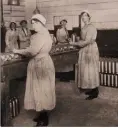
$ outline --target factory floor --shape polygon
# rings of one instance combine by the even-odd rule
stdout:
[[[56,91],[57,101],[55,109],[50,113],[49,123],[49,127],[59,127],[65,126],[63,127],[70,126],[79,126],[77,127],[86,126],[92,126],[90,127],[97,126],[118,126],[118,100],[111,99],[107,97],[106,99],[100,97],[102,96],[102,95],[96,99],[95,99],[91,101],[86,101],[85,98],[86,97],[84,94],[80,94],[76,89],[74,82],[75,81],[67,82],[61,82],[57,80],[56,83]],[[15,118],[13,120],[13,126],[16,127],[32,127],[36,125],[36,123],[31,120],[35,117],[35,112],[33,111],[27,111],[23,109],[23,107],[22,106],[20,114]],[[116,94],[117,96],[115,97],[118,97],[117,92]],[[114,91],[118,91],[118,90],[114,90]]]

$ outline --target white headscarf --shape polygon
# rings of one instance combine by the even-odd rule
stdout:
[[[85,12],[86,13],[91,17],[91,15],[89,11],[87,10],[83,10],[81,13]]]
[[[46,23],[46,19],[43,15],[39,14],[36,14],[32,16],[31,20],[34,19],[38,19],[41,23],[45,25]]]
[[[91,19],[91,17],[90,12],[87,10],[83,10],[81,13],[81,14],[85,12],[86,13],[90,16]],[[83,21],[82,20],[81,18],[81,27],[82,29],[84,25],[85,25]]]

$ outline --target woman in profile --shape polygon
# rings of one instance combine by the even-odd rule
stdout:
[[[78,63],[78,67],[77,71],[78,77],[77,75],[78,81],[78,87],[81,89],[89,89],[89,91],[85,93],[88,95],[90,95],[85,99],[87,100],[91,100],[98,97],[98,93],[99,93],[98,89],[99,85],[99,53],[96,41],[97,31],[93,24],[91,22],[91,17],[88,11],[83,11],[81,14],[81,18],[84,23],[84,26],[81,31],[81,41],[80,39],[77,43],[71,42],[72,45],[75,45],[80,47]]]
[[[48,115],[50,110],[54,109],[56,103],[55,90],[55,70],[53,62],[49,54],[50,50],[51,50],[52,44],[53,42],[49,33],[46,27],[45,28],[46,20],[43,16],[39,14],[35,14],[32,18],[31,21],[33,29],[37,32],[33,35],[32,36],[30,42],[31,40],[30,46],[25,49],[18,50],[14,49],[14,53],[15,53],[27,56],[31,57],[30,58],[30,59],[27,70],[27,74],[26,89],[25,94],[24,105],[25,109],[29,110],[32,109],[36,110],[37,114],[37,117],[33,119],[38,124],[35,126],[47,126],[48,124]]]
[[[6,33],[5,39],[6,45],[5,52],[11,52],[14,48],[17,49],[18,49],[18,41],[17,43],[18,39],[18,35],[17,26],[15,22],[11,22],[9,26],[9,28]]]

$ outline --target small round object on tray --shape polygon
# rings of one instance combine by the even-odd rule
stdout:
[[[19,57],[19,55],[15,54],[14,57],[14,59],[18,59]]]

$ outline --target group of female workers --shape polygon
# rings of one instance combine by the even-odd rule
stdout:
[[[23,49],[29,46],[30,42],[30,38],[31,34],[29,29],[27,27],[27,22],[26,20],[22,20],[20,23],[20,27],[21,28],[17,29],[17,24],[15,22],[11,22],[9,26],[9,28],[6,33],[5,39],[6,45],[5,52],[12,52],[14,48],[17,49]]]
[[[10,40],[14,40],[14,47],[12,50],[15,54],[19,54],[24,55],[28,57],[30,57],[30,59],[27,70],[27,75],[26,88],[24,101],[24,105],[25,109],[29,110],[32,109],[36,110],[37,113],[35,118],[33,120],[38,123],[37,124],[36,126],[47,126],[48,124],[48,118],[50,110],[54,109],[55,107],[56,102],[55,87],[55,70],[53,62],[49,54],[53,42],[49,33],[46,27],[45,28],[46,22],[46,21],[45,17],[40,14],[36,14],[32,16],[31,21],[33,29],[37,32],[35,34],[31,36],[30,41],[30,45],[24,49],[18,49],[17,40],[14,36],[17,34],[16,29],[16,25],[17,24],[13,23],[10,25],[10,29],[7,34],[8,35],[6,36],[11,35],[14,37],[10,38],[7,37],[7,42],[8,50],[12,44],[9,44]],[[98,48],[96,42],[97,31],[96,29],[92,24],[90,19],[91,19],[89,12],[85,11],[84,10],[81,14],[82,21],[84,22],[84,26],[81,30],[81,35],[80,40],[76,41],[78,42],[69,41],[70,45],[76,46],[80,48],[79,52],[78,65],[78,88],[83,89],[88,89],[90,90],[85,93],[89,96],[85,99],[87,100],[91,100],[95,98],[97,98],[98,94],[99,78],[99,55]],[[60,22],[61,26],[62,27],[57,30],[57,39],[60,44],[64,42],[68,42],[68,32],[65,26],[67,22],[68,21],[64,20]],[[29,35],[30,35],[26,29],[21,28],[19,37],[24,47],[25,41],[29,41]],[[22,37],[23,33],[25,38]]]

